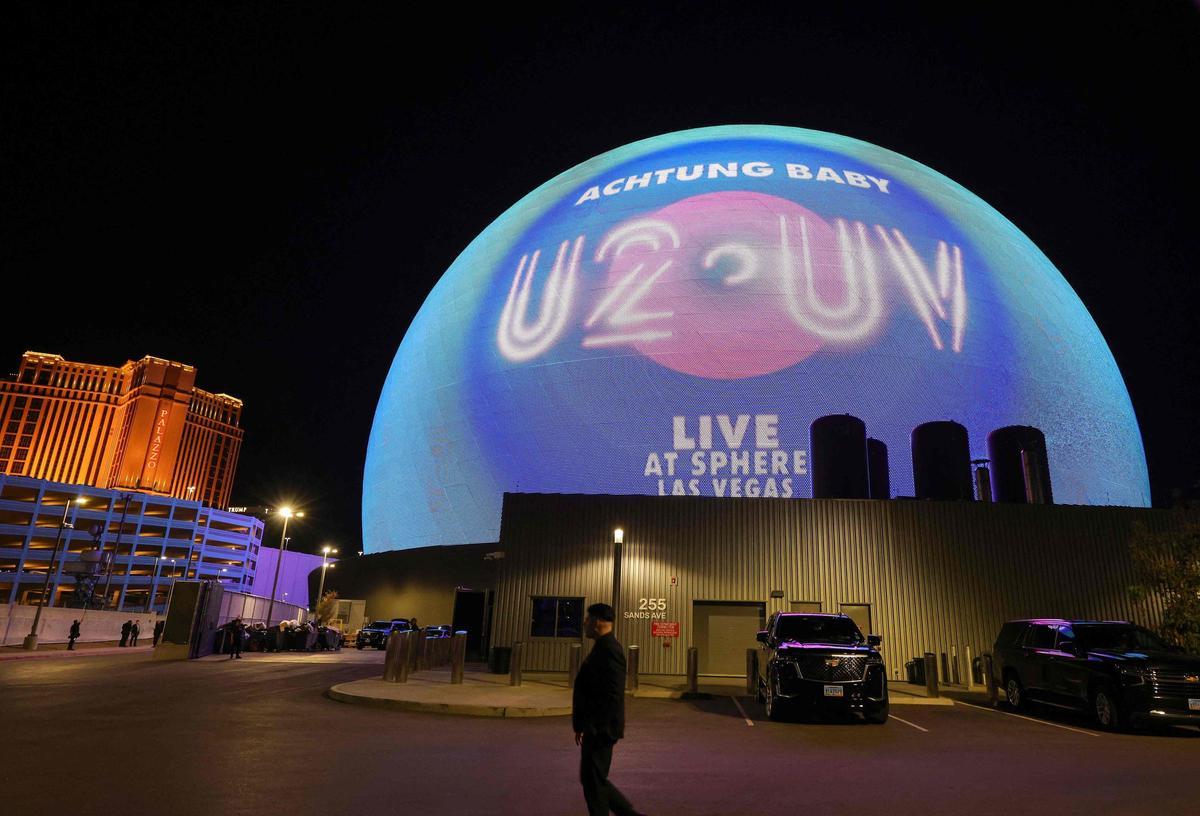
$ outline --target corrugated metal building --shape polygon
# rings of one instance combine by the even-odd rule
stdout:
[[[505,494],[500,543],[389,552],[342,562],[329,584],[345,594],[368,598],[368,617],[419,616],[425,624],[453,615],[455,626],[483,632],[480,651],[524,641],[526,669],[566,670],[570,644],[582,641],[577,622],[587,604],[613,599],[614,528],[623,529],[617,635],[625,645],[639,644],[643,673],[685,674],[687,647],[698,646],[702,674],[737,674],[744,671],[745,653],[765,617],[778,610],[845,611],[867,632],[880,634],[891,677],[902,676],[905,662],[925,652],[988,652],[1003,621],[1038,616],[1135,620],[1153,626],[1162,616],[1159,602],[1131,603],[1126,589],[1135,582],[1128,546],[1135,522],[1159,531],[1177,523],[1172,512],[1136,508],[894,500],[792,499],[524,494]]]
[[[1157,530],[1175,523],[1170,512],[1128,508],[956,502],[506,494],[499,549],[503,552],[495,603],[492,647],[525,641],[527,668],[566,669],[569,644],[578,638],[530,636],[535,597],[580,598],[587,604],[612,598],[614,527],[624,530],[617,630],[620,641],[641,646],[643,673],[684,674],[687,646],[699,646],[702,673],[738,673],[761,617],[784,609],[844,610],[883,639],[883,651],[894,679],[906,661],[927,651],[987,651],[1005,620],[1037,616],[1131,619],[1153,625],[1162,616],[1159,603],[1132,604],[1126,589],[1135,582],[1127,547],[1135,521]],[[678,623],[679,637],[653,636],[656,622]]]

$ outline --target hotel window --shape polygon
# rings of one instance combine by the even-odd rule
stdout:
[[[534,596],[532,600],[532,610],[530,634],[533,637],[579,638],[582,634],[583,606],[584,599],[580,597],[556,597]]]

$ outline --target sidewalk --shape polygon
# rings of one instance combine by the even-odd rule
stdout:
[[[565,716],[571,713],[571,693],[565,672],[524,672],[522,686],[510,686],[508,674],[489,674],[479,666],[466,668],[462,685],[450,685],[449,670],[443,669],[410,673],[407,683],[393,683],[374,678],[338,684],[328,689],[327,696],[341,702],[402,710],[492,717],[524,717]],[[687,689],[685,677],[673,675],[640,675],[637,691],[626,693],[638,698],[682,699]],[[955,702],[949,695],[929,699],[924,688],[899,683],[888,686],[891,705],[919,705],[952,706]],[[703,677],[698,685],[698,694],[710,696],[746,696],[745,678]]]
[[[154,650],[149,642],[135,647],[121,647],[112,641],[82,643],[78,641],[74,650],[67,650],[67,644],[61,643],[39,644],[38,649],[34,651],[26,651],[19,645],[11,645],[0,648],[0,661],[31,659],[47,659],[120,654],[148,654]]]

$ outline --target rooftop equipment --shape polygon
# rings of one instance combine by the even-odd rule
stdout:
[[[967,429],[955,421],[934,421],[920,424],[912,432],[912,454],[915,494],[917,498],[948,501],[971,501],[973,496],[970,449]]]
[[[994,499],[999,502],[1053,504],[1053,499],[1044,433],[1037,428],[1028,426],[1009,426],[993,430],[988,437],[988,450],[991,463],[991,474]]]
[[[859,418],[845,414],[824,416],[814,421],[810,426],[812,470],[813,498],[839,498],[864,499],[869,497],[867,445],[865,424]]]

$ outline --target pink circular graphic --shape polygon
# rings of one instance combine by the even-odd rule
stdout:
[[[640,352],[671,370],[706,378],[728,380],[760,376],[793,366],[821,349],[825,340],[799,323],[794,304],[805,296],[805,269],[812,275],[812,290],[822,302],[836,304],[846,298],[846,284],[842,273],[837,230],[815,213],[792,201],[769,195],[736,191],[705,194],[688,198],[623,223],[608,233],[597,253],[597,260],[609,264],[605,290],[591,322],[623,337]]]

